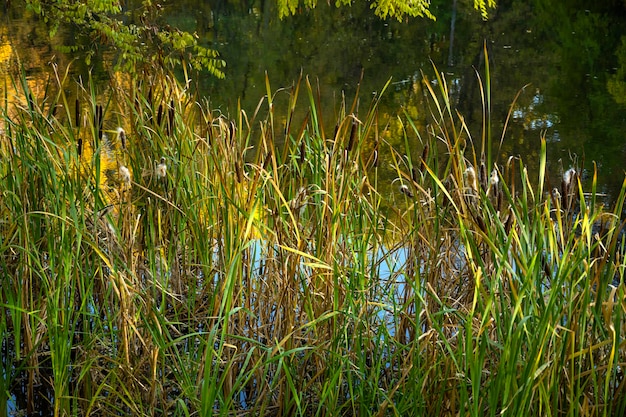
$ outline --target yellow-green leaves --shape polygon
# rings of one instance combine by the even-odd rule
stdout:
[[[430,12],[430,0],[380,0],[372,2],[371,7],[374,11],[376,15],[383,19],[390,18],[394,18],[400,21],[407,17],[424,17],[434,20],[437,18]],[[303,0],[302,3],[298,0],[277,0],[279,17],[281,18],[295,14],[299,7],[312,8],[316,7],[317,0]],[[489,9],[495,8],[496,4],[495,0],[474,0],[474,8],[480,12],[483,19],[488,19]],[[352,4],[352,0],[336,0],[334,4],[338,7]]]
[[[476,10],[480,10],[481,15],[484,20],[488,20],[488,8],[495,8],[496,4],[495,0],[474,0],[474,7]]]

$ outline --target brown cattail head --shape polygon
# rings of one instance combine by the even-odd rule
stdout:
[[[75,127],[80,127],[80,112],[81,114],[80,107],[80,101],[77,97],[75,103]]]
[[[229,133],[230,145],[233,146],[234,146],[235,142],[236,126],[234,121],[231,121],[229,125]]]
[[[157,125],[160,126],[161,126],[162,116],[163,118],[163,105],[161,104],[159,104],[157,115]]]
[[[96,130],[98,139],[102,139],[103,135],[103,107],[100,105],[96,105],[96,107],[94,117],[94,126]]]
[[[485,164],[483,160],[480,165],[479,174],[479,179],[480,185],[483,191],[487,191],[488,184],[487,169]]]
[[[126,135],[124,130],[122,127],[118,127],[117,130],[118,138],[119,142],[121,145],[122,149],[126,149]]]
[[[349,152],[352,150],[356,136],[357,128],[357,122],[356,118],[353,118],[351,128],[349,140],[348,144],[345,151]]]
[[[147,99],[149,107],[152,108],[153,100],[153,92],[152,85],[149,89]]]
[[[172,99],[168,108],[167,131],[167,135],[170,136],[174,133],[175,127],[175,111],[174,102]]]
[[[212,122],[209,122],[208,124],[207,137],[207,141],[209,146],[211,146],[213,142],[213,127]]]
[[[303,139],[301,139],[300,143],[299,156],[299,160],[301,167],[303,167],[306,160],[306,147],[305,140]]]
[[[339,122],[336,123],[338,124],[336,124],[334,129],[333,140],[336,140],[338,132],[339,132]]]

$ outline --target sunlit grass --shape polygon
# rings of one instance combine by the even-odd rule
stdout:
[[[33,411],[51,404],[45,413],[57,415],[493,415],[619,415],[623,414],[624,311],[622,216],[624,188],[614,208],[605,209],[594,197],[597,172],[593,172],[593,190],[583,190],[577,175],[566,175],[552,191],[546,173],[546,143],[542,140],[540,172],[527,172],[522,160],[492,161],[490,132],[470,132],[450,103],[444,78],[422,84],[431,102],[430,127],[423,132],[408,116],[399,118],[405,136],[386,142],[386,122],[374,103],[364,114],[358,114],[356,103],[342,103],[333,132],[325,128],[317,88],[304,79],[291,88],[285,120],[276,121],[274,93],[268,80],[266,96],[252,115],[242,110],[231,120],[216,114],[170,79],[114,90],[105,98],[88,88],[81,89],[75,106],[60,88],[40,101],[31,96],[20,108],[5,108],[1,158],[0,289],[0,400],[13,405],[1,407],[0,416],[16,407]],[[296,101],[310,108],[305,120],[295,120]],[[14,88],[27,91],[27,83],[18,81]]]

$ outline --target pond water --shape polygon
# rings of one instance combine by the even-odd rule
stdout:
[[[446,77],[457,106],[476,138],[480,138],[482,117],[481,90],[477,75],[485,79],[484,50],[488,51],[490,66],[491,118],[493,137],[500,139],[507,116],[511,115],[498,156],[500,163],[511,155],[520,155],[531,169],[537,166],[541,135],[547,138],[549,164],[554,174],[576,162],[589,173],[597,162],[602,192],[616,197],[623,180],[626,86],[626,7],[622,1],[607,1],[592,5],[582,1],[499,1],[489,20],[484,22],[469,1],[433,1],[432,10],[438,20],[411,19],[401,22],[376,18],[366,3],[338,9],[323,2],[313,11],[302,10],[294,16],[279,20],[274,3],[260,0],[236,1],[184,1],[163,4],[167,24],[198,34],[203,42],[218,50],[227,64],[225,79],[219,80],[207,74],[200,74],[195,81],[201,94],[209,99],[211,107],[228,115],[235,114],[238,102],[250,114],[266,92],[265,78],[267,73],[273,90],[291,86],[302,73],[320,87],[326,120],[334,120],[343,93],[351,101],[360,82],[360,108],[365,112],[372,97],[390,78],[393,82],[381,101],[380,111],[392,116],[404,110],[423,118],[428,111],[414,87],[424,74],[432,78],[434,65]],[[17,57],[31,79],[43,81],[50,70],[49,62],[57,62],[61,68],[71,62],[75,77],[85,76],[89,68],[79,56],[63,54],[61,46],[71,38],[71,30],[50,40],[45,26],[15,2],[7,2],[0,23],[0,61],[6,78],[13,67],[8,64]],[[98,62],[92,68],[95,80],[107,79]],[[512,109],[512,104],[519,91],[519,96]]]

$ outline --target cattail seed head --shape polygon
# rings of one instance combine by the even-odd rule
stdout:
[[[131,183],[131,175],[129,170],[126,166],[122,165],[119,168],[119,172],[120,180],[123,184],[128,185],[132,184]]]
[[[499,176],[497,171],[495,167],[491,172],[489,180],[489,185],[487,191],[487,195],[495,199],[496,203],[496,205],[498,205],[497,201],[499,196]]]
[[[118,139],[122,147],[122,149],[126,149],[126,136],[125,131],[122,127],[118,127],[117,129]]]
[[[563,181],[567,187],[570,187],[572,182],[574,179],[576,175],[576,171],[574,168],[570,168],[564,173],[563,177]]]
[[[570,168],[563,174],[563,178],[561,186],[563,208],[566,210],[569,210],[575,202],[577,195],[577,179],[578,173],[574,168]]]
[[[465,186],[471,189],[476,192],[477,192],[477,182],[476,173],[473,167],[469,166],[464,172]]]
[[[163,179],[166,177],[167,173],[167,166],[165,162],[165,158],[163,157],[162,156],[160,163],[157,165],[156,170],[156,175],[158,179]]]
[[[499,183],[499,178],[498,173],[496,169],[492,170],[490,178],[490,184],[492,187],[496,187]]]
[[[400,185],[399,191],[407,196],[407,197],[412,198],[415,196],[413,194],[409,187],[405,184],[401,184],[403,185]]]
[[[554,208],[559,207],[561,202],[561,195],[558,189],[559,188],[554,187],[550,194],[551,201]]]

